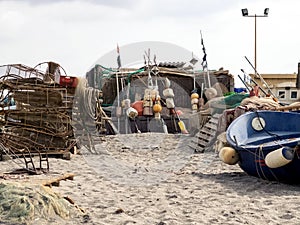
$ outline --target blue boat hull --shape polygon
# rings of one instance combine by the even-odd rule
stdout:
[[[244,114],[233,121],[227,130],[227,142],[239,153],[239,165],[244,171],[250,175],[269,180],[273,180],[286,183],[300,183],[300,150],[295,150],[293,160],[285,165],[277,168],[271,168],[266,165],[265,159],[268,154],[282,147],[287,147],[295,149],[300,149],[297,147],[300,142],[300,114],[291,112],[259,111]]]
[[[300,152],[298,152],[294,159],[286,165],[278,168],[270,168],[266,165],[265,160],[265,156],[273,150],[259,152],[260,150],[253,152],[245,150],[238,151],[240,160],[239,165],[247,174],[258,177],[264,179],[273,181],[277,181],[285,183],[300,183],[300,162],[299,158]]]

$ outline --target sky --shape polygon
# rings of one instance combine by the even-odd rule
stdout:
[[[201,31],[207,55],[208,68],[217,70],[222,67],[234,75],[242,75],[241,68],[247,73],[253,73],[253,69],[244,56],[254,65],[254,41],[255,37],[254,26],[255,17],[242,17],[241,8],[247,8],[250,15],[263,15],[265,8],[269,8],[269,17],[257,17],[256,47],[257,72],[261,74],[268,73],[297,73],[300,59],[300,31],[299,27],[300,19],[300,1],[296,0],[188,0],[80,0],[0,0],[0,65],[20,63],[33,67],[42,62],[53,61],[59,63],[66,71],[69,76],[84,76],[89,69],[105,55],[116,53],[117,44],[120,48],[121,61],[124,61],[126,46],[136,43],[159,42],[179,46],[202,60],[203,55],[200,32]],[[160,62],[159,51],[151,50],[157,57]],[[113,62],[117,66],[117,61]]]

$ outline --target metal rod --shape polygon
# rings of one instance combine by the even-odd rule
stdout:
[[[239,76],[241,75],[238,75],[239,78],[242,82],[246,88],[249,92],[251,91],[248,86],[246,82]]]
[[[251,66],[255,71],[255,75],[258,75],[263,84],[265,84],[268,90],[273,96],[275,99],[276,97],[276,96],[272,91],[269,86],[262,77],[257,71],[256,68],[254,68],[252,64],[246,56],[245,57],[246,59]]]
[[[255,69],[253,70],[257,71],[257,37],[256,39],[257,35],[257,21],[256,17],[257,17],[255,13],[255,39],[254,39],[255,41],[254,46],[255,44],[254,55],[254,59],[255,63],[254,67]]]
[[[262,90],[262,86],[261,88],[256,81],[252,79],[251,78],[251,82],[252,82],[259,87],[260,90],[266,95],[267,95],[267,93],[263,88]],[[240,70],[244,73],[245,76],[245,73],[243,69]]]

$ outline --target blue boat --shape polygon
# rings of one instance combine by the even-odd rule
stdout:
[[[285,183],[300,183],[300,113],[294,112],[264,111],[257,111],[253,112],[249,112],[240,116],[231,123],[226,132],[226,139],[233,149],[237,152],[239,159],[239,165],[244,171],[250,175],[262,178],[268,180],[274,180]]]

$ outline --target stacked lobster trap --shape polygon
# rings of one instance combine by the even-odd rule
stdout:
[[[32,160],[33,156],[38,155],[40,160],[40,170],[46,163],[46,169],[49,170],[48,155],[53,154],[59,154],[63,155],[72,151],[77,142],[74,136],[71,121],[74,94],[77,83],[77,78],[67,76],[64,70],[59,64],[52,62],[40,63],[34,68],[19,64],[0,66],[0,73],[3,74],[0,78],[0,154],[2,158],[6,155],[11,158],[25,158],[26,168],[36,172],[37,170]]]

